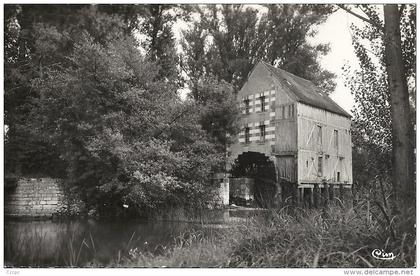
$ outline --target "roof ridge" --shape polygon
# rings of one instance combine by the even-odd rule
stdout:
[[[312,84],[318,88],[312,81],[306,79],[291,73],[283,69],[279,68],[267,63],[268,62],[262,61],[264,64],[270,68],[277,70],[279,70],[293,77],[295,77],[306,82],[308,82]]]
[[[280,81],[286,80],[291,87],[287,88],[297,97],[299,102],[314,106],[318,108],[324,109],[334,113],[342,115],[342,116],[351,117],[351,115],[340,106],[326,94],[322,93],[322,89],[320,88],[311,81],[295,75],[283,69],[275,67],[262,60],[260,62]],[[291,78],[296,85],[290,84],[287,78]]]

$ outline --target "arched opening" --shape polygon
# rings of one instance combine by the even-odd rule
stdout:
[[[268,157],[261,153],[255,152],[244,152],[234,161],[230,172],[232,177],[237,178],[245,177],[254,179],[254,186],[253,193],[255,202],[258,206],[267,208],[274,206],[274,198],[277,192],[276,177],[276,172],[274,163]]]

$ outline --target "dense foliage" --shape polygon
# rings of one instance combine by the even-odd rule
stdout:
[[[33,68],[33,75],[28,77],[27,85],[34,93],[24,98],[30,107],[26,113],[23,126],[27,136],[42,142],[56,153],[55,161],[38,152],[51,167],[48,175],[57,170],[56,159],[65,169],[58,175],[66,178],[67,185],[89,205],[101,213],[118,213],[128,206],[128,212],[143,213],[167,205],[196,207],[207,203],[212,188],[209,182],[212,172],[220,170],[224,156],[200,124],[202,110],[199,104],[191,101],[182,102],[177,95],[178,84],[174,78],[165,77],[160,73],[162,69],[161,59],[157,60],[141,54],[138,43],[124,31],[124,22],[119,16],[109,16],[93,7],[85,7],[67,12],[82,17],[87,25],[75,26],[70,23],[60,27],[56,24],[39,23],[32,26],[34,43],[29,62]],[[25,141],[13,140],[21,137],[9,132],[7,141],[25,145]],[[7,115],[20,114],[11,109]],[[9,147],[6,143],[10,157],[13,149]],[[16,126],[9,121],[11,131]],[[15,99],[11,93],[6,99]],[[27,154],[24,147],[19,148]]]

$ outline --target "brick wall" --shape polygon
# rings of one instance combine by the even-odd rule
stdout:
[[[23,178],[19,179],[16,188],[8,189],[5,194],[5,207],[4,205],[5,216],[15,216],[22,217],[20,216],[37,217],[50,217],[62,207],[63,195],[60,185],[60,180],[49,178]]]

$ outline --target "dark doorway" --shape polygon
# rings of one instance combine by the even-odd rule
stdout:
[[[239,178],[243,177],[254,178],[255,182],[253,191],[255,202],[258,206],[266,208],[274,206],[274,198],[277,191],[275,167],[274,163],[266,156],[264,154],[256,152],[245,152],[238,156],[238,158],[234,161],[230,174],[235,178]]]

